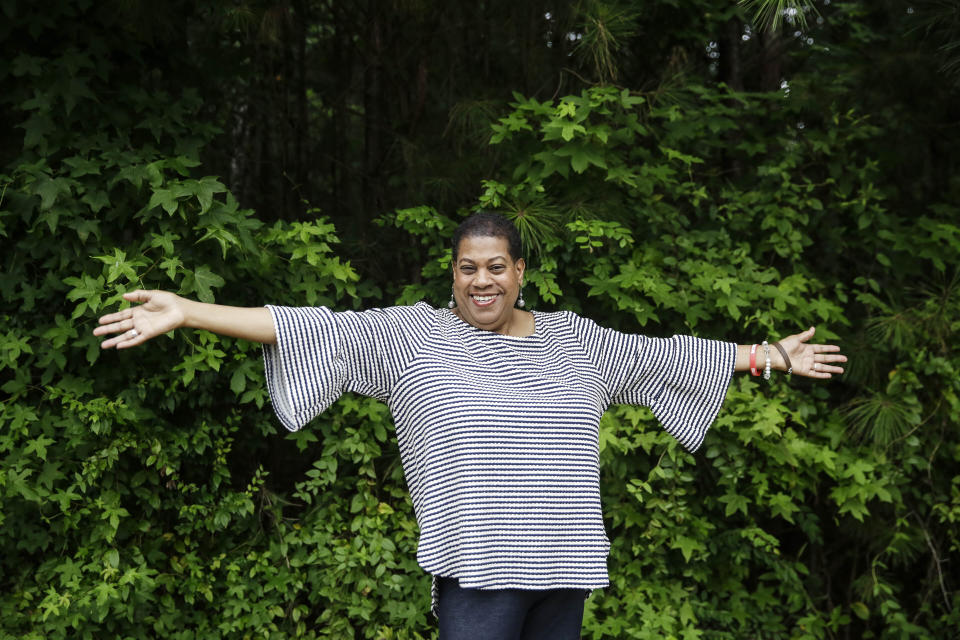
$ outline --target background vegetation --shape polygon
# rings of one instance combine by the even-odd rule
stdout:
[[[750,342],[817,324],[819,338],[839,340],[853,360],[846,376],[829,384],[738,377],[704,449],[693,457],[679,449],[644,408],[616,407],[602,420],[602,476],[613,585],[589,597],[586,638],[949,638],[960,628],[960,357],[954,348],[960,327],[959,94],[960,13],[952,2],[877,0],[733,3],[698,0],[471,1],[385,0],[0,1],[0,398],[0,638],[430,638],[429,579],[414,564],[416,533],[388,412],[375,401],[348,395],[302,433],[285,434],[270,412],[257,346],[191,330],[136,351],[101,353],[90,330],[126,289],[159,288],[229,304],[331,305],[340,309],[448,299],[448,237],[458,218],[481,205],[514,215],[532,254],[526,299],[539,309],[573,308],[608,326],[655,335],[686,333]],[[785,9],[777,28],[765,31],[751,20],[763,4]]]

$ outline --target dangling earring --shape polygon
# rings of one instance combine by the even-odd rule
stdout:
[[[525,302],[523,297],[522,284],[520,290],[518,299],[516,304],[519,308],[523,308],[525,306]]]
[[[451,286],[451,294],[450,299],[447,305],[449,309],[453,309],[456,305],[454,297],[453,289]]]

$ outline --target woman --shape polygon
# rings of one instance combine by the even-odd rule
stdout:
[[[481,213],[464,220],[454,235],[452,250],[453,285],[449,310],[425,305],[335,313],[323,308],[235,308],[189,301],[167,292],[135,291],[124,297],[141,305],[102,317],[96,335],[115,334],[102,347],[130,348],[177,327],[194,327],[263,343],[267,382],[276,413],[287,429],[298,430],[348,390],[385,400],[394,417],[404,471],[420,529],[417,562],[434,577],[434,597],[442,640],[562,639],[579,637],[585,594],[608,583],[606,559],[609,548],[600,511],[598,425],[608,404],[625,403],[648,405],[667,430],[692,452],[697,449],[719,410],[733,370],[768,375],[772,368],[824,380],[843,372],[838,346],[808,344],[814,328],[771,345],[738,345],[684,336],[658,339],[612,331],[570,312],[523,311],[522,289],[525,264],[516,227],[500,215]]]

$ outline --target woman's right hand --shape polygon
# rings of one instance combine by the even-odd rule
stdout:
[[[122,349],[137,346],[156,336],[184,326],[186,314],[184,307],[188,301],[170,292],[139,290],[123,294],[123,299],[140,304],[121,311],[102,316],[99,320],[100,325],[93,332],[96,336],[117,334],[100,344],[103,349],[114,348]]]

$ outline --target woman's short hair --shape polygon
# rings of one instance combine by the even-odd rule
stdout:
[[[522,244],[519,232],[514,224],[504,216],[496,213],[481,211],[471,215],[460,224],[455,231],[452,238],[452,262],[456,262],[461,240],[466,237],[491,237],[502,238],[507,241],[511,260],[516,261],[523,257]]]

